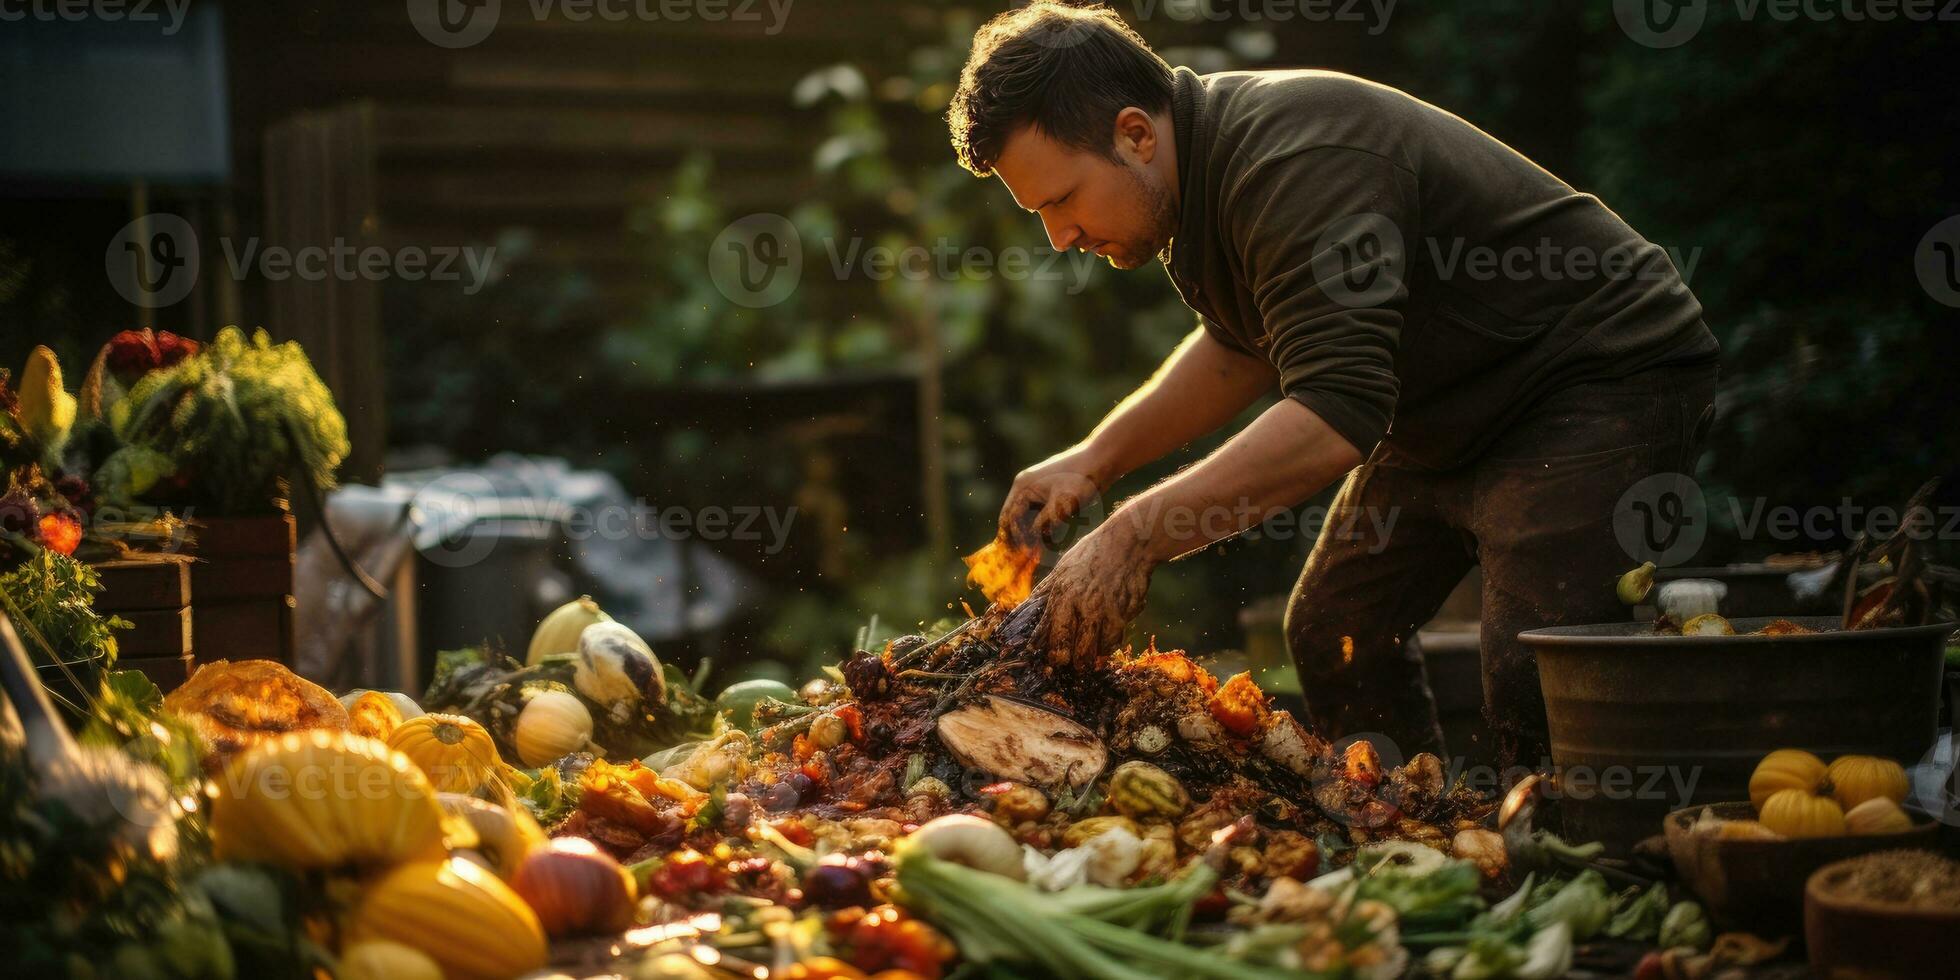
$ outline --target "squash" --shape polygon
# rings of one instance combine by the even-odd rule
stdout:
[[[1721,635],[1726,636],[1737,634],[1729,620],[1717,613],[1706,613],[1692,617],[1681,625],[1681,636]]]
[[[1656,564],[1650,561],[1623,574],[1616,582],[1616,595],[1620,602],[1629,606],[1637,606],[1646,600],[1652,591],[1654,583],[1656,568]]]
[[[1765,801],[1760,813],[1761,823],[1771,831],[1788,838],[1805,838],[1839,836],[1846,832],[1845,813],[1834,800],[1799,789],[1783,789],[1774,793]]]
[[[66,391],[58,359],[51,349],[43,345],[32,349],[19,381],[16,407],[18,420],[28,435],[47,457],[52,457],[59,453],[74,425],[79,401]]]
[[[442,809],[451,817],[463,820],[475,831],[478,839],[476,849],[500,877],[509,880],[528,853],[548,841],[546,834],[521,803],[509,808],[460,793],[440,793],[437,798]]]
[[[375,740],[340,732],[315,731],[288,734],[234,756],[221,773],[211,802],[210,831],[216,856],[223,861],[259,861],[290,869],[330,868],[348,864],[387,864],[440,857],[443,852],[443,814],[424,775],[404,757]]]
[[[1111,775],[1108,785],[1108,801],[1119,813],[1138,820],[1159,819],[1174,821],[1184,815],[1192,804],[1189,794],[1177,779],[1162,769],[1148,762],[1130,761],[1118,766]]]
[[[1005,824],[1016,824],[1028,821],[1039,821],[1049,813],[1051,805],[1046,795],[1038,789],[1020,784],[1009,784],[993,797],[993,815],[996,821]],[[986,792],[992,793],[994,789],[990,788]]]
[[[339,955],[338,976],[341,980],[443,980],[442,970],[436,961],[420,950],[400,943],[386,940],[369,940],[348,945]]]
[[[458,715],[432,713],[402,722],[388,737],[389,747],[403,754],[420,768],[438,790],[445,792],[471,792],[486,784],[497,772],[501,763],[491,735],[473,719]]]
[[[447,978],[510,978],[542,967],[546,961],[546,940],[538,918],[516,893],[490,872],[463,859],[404,863],[373,882],[362,892],[345,925],[350,943],[384,939],[417,948],[435,959]]]
[[[554,763],[568,754],[585,749],[591,741],[594,725],[590,712],[577,696],[561,690],[544,690],[533,695],[527,700],[514,725],[512,738],[519,760],[528,767],[540,767]]]
[[[1835,800],[1848,811],[1872,799],[1885,798],[1896,804],[1903,803],[1909,790],[1909,781],[1903,766],[1889,759],[1862,755],[1846,755],[1833,760],[1827,770]]]
[[[754,727],[754,710],[757,703],[765,698],[792,704],[799,703],[799,694],[781,681],[764,678],[758,678],[737,682],[722,690],[715,698],[716,708],[728,716],[730,724],[734,727],[748,729]]]
[[[1731,840],[1774,840],[1781,839],[1779,835],[1758,821],[1750,820],[1722,820],[1717,825],[1716,834],[1720,839]]]
[[[1912,820],[1895,801],[1883,796],[1876,796],[1853,807],[1845,813],[1846,832],[1856,835],[1873,835],[1905,832],[1912,829]]]
[[[588,625],[613,621],[590,596],[583,596],[562,605],[544,618],[534,632],[527,650],[526,665],[537,665],[545,656],[576,652],[579,638]]]
[[[587,934],[617,934],[632,924],[637,898],[635,878],[612,857],[585,838],[568,836],[554,839],[529,854],[510,881],[511,887],[535,912],[549,937],[563,937]]]
[[[163,709],[191,721],[208,750],[204,763],[207,771],[220,768],[225,761],[252,746],[274,740],[287,733],[319,729],[346,730],[349,720],[347,708],[324,688],[301,677],[282,664],[270,660],[218,661],[201,665],[189,680],[163,697]]]
[[[1136,821],[1126,816],[1099,816],[1076,821],[1068,827],[1063,836],[1063,845],[1067,848],[1074,848],[1102,834],[1119,829],[1139,837],[1145,836]]]
[[[406,718],[399,705],[387,695],[381,692],[368,690],[350,699],[342,699],[348,710],[349,717],[348,730],[356,735],[385,740]]]
[[[1766,800],[1775,792],[1786,789],[1797,789],[1812,794],[1824,792],[1827,782],[1827,768],[1820,758],[1811,753],[1798,749],[1779,749],[1769,753],[1758,763],[1749,780],[1749,799],[1760,814]]]
[[[583,630],[578,639],[572,687],[579,693],[597,705],[617,723],[625,723],[638,712],[652,711],[666,702],[666,691],[663,667],[644,640],[624,624],[605,622],[592,624]]]

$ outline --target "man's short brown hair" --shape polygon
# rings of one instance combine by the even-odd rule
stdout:
[[[1172,70],[1111,8],[1099,5],[1072,6],[1055,0],[1038,0],[1027,7],[1003,13],[988,21],[977,33],[947,114],[951,141],[962,166],[980,177],[989,177],[1007,139],[1025,124],[1063,144],[1114,159],[1113,126],[1117,113],[1132,105],[1154,114],[1169,108],[1172,92]]]

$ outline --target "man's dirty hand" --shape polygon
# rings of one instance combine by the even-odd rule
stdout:
[[[1143,609],[1154,564],[1135,534],[1125,534],[1127,522],[1110,521],[1071,547],[1036,588],[1033,598],[1042,600],[1041,615],[1033,641],[1047,651],[1051,663],[1090,664],[1110,653],[1122,641],[1125,629]]]
[[[1056,528],[1074,517],[1101,493],[1104,483],[1102,470],[1086,447],[1079,446],[1058,454],[1018,474],[1000,511],[999,526],[1001,535],[1013,545],[1024,548],[1037,547],[1051,535]]]

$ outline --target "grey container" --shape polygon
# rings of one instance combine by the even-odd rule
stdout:
[[[1825,632],[1775,636],[1747,635],[1772,620],[1760,618],[1732,620],[1738,636],[1655,636],[1649,623],[1626,623],[1551,628],[1524,632],[1519,638],[1535,650],[1547,712],[1553,763],[1559,769],[1565,834],[1574,841],[1602,840],[1612,853],[1623,854],[1641,839],[1660,833],[1667,812],[1686,805],[1747,799],[1747,781],[1760,757],[1779,747],[1805,748],[1827,759],[1849,753],[1880,755],[1911,766],[1930,749],[1936,733],[1945,641],[1954,624],[1848,632],[1835,630],[1835,617],[1806,617],[1792,621]],[[1679,790],[1693,780],[1685,800]]]

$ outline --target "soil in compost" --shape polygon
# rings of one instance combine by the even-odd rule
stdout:
[[[1912,850],[1897,850],[1877,853],[1855,859],[1848,870],[1830,883],[1832,891],[1845,896],[1876,902],[1933,910],[1950,910],[1960,906],[1960,863],[1928,852]]]

